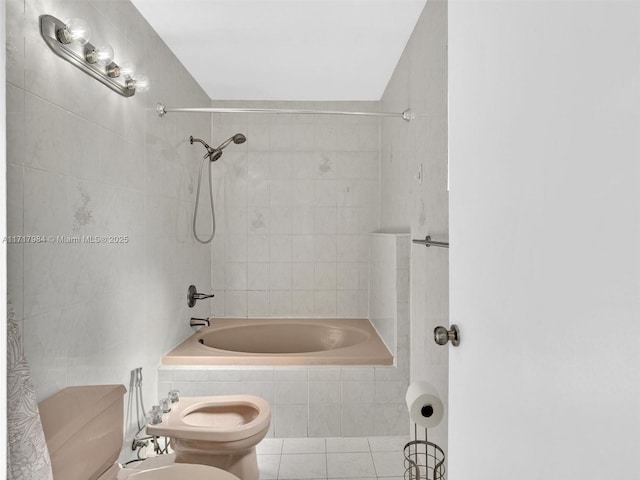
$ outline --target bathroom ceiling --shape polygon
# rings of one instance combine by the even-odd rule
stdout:
[[[131,0],[138,9],[210,97],[215,100],[376,100],[380,99],[427,0]]]

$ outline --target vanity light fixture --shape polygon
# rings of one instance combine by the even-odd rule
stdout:
[[[50,15],[41,15],[40,20],[40,29],[42,37],[53,52],[114,91],[125,97],[130,97],[137,93],[142,93],[148,90],[151,85],[147,76],[135,73],[135,66],[129,62],[123,62],[121,67],[114,62],[114,52],[112,46],[105,44],[97,47],[89,43],[91,33],[88,25],[84,20],[77,18],[70,19],[66,23]]]

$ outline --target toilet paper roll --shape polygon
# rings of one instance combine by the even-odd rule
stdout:
[[[421,381],[411,383],[406,394],[406,403],[411,418],[416,424],[425,428],[432,428],[437,426],[442,420],[444,413],[444,408],[443,403],[435,387],[429,383]]]

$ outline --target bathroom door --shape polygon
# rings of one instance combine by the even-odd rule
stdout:
[[[449,348],[450,366],[448,480],[511,479],[639,479],[640,469],[640,2],[461,2],[453,0],[449,3],[450,281],[450,322],[460,325],[461,345]]]

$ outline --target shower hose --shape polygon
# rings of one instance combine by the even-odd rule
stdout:
[[[215,215],[212,189],[211,170],[211,162],[208,154],[203,157],[199,172],[195,206],[192,226],[195,239],[202,244],[207,244],[211,242],[215,234],[216,225],[215,220]],[[196,231],[196,221],[199,203],[202,174],[205,162],[208,163],[209,195],[210,199],[212,226],[210,236],[204,240],[199,237]]]

